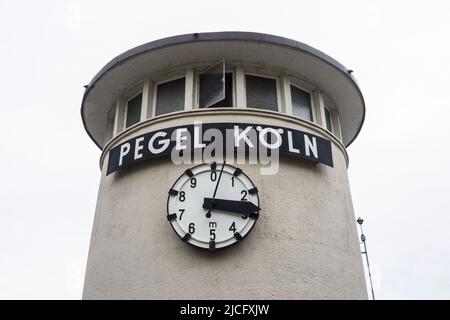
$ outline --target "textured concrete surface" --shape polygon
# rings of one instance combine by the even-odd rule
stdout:
[[[335,168],[287,158],[281,158],[279,174],[272,176],[261,176],[257,165],[239,165],[251,178],[259,190],[262,212],[253,230],[245,240],[233,247],[211,253],[185,244],[176,235],[167,221],[166,214],[167,191],[179,175],[191,165],[174,166],[168,158],[144,162],[105,177],[106,161],[104,161],[85,280],[83,299],[367,299],[367,294],[347,174],[346,155],[341,145],[333,139],[332,148]],[[331,139],[323,130],[299,120],[291,121],[285,117],[269,118],[256,112],[236,116],[233,112],[221,114],[198,113],[197,120],[225,122],[230,121],[262,123],[284,126],[313,133]],[[110,146],[141,133],[175,125],[190,123],[187,116],[178,117],[174,116],[162,121],[149,121],[118,137]]]

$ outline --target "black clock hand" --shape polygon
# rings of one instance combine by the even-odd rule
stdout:
[[[203,208],[208,209],[212,208],[220,210],[228,211],[237,213],[248,214],[254,214],[259,212],[260,208],[251,202],[249,201],[240,201],[220,199],[204,198]]]
[[[225,160],[224,160],[219,176],[218,180],[216,184],[212,199],[213,200],[214,200],[216,195],[219,183],[220,182],[224,167],[225,163]],[[208,212],[206,213],[206,217],[209,218],[211,217],[212,201],[210,205],[207,209],[208,209]]]

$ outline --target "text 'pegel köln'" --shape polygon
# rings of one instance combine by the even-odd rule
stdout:
[[[110,150],[107,174],[146,160],[167,156],[171,156],[173,163],[199,163],[214,160],[228,159],[241,156],[246,156],[249,162],[256,161],[264,162],[280,155],[286,155],[328,165],[332,167],[333,163],[331,149],[331,142],[321,137],[308,133],[288,128],[270,126],[259,124],[227,123],[210,123],[196,124],[167,128],[137,136],[121,143]]]

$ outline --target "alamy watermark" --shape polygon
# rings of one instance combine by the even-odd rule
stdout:
[[[261,175],[272,175],[277,174],[279,169],[280,155],[285,155],[318,163],[322,163],[329,166],[333,166],[330,141],[312,134],[292,129],[260,124],[238,123],[202,123],[197,121],[190,125],[173,127],[146,133],[119,144],[110,150],[108,163],[107,174],[111,173],[139,162],[169,155],[174,165],[208,163],[225,161],[230,164],[247,164],[259,166]]]
[[[277,173],[279,169],[279,148],[282,142],[281,132],[282,134],[284,129],[276,129],[268,127],[264,129],[260,126],[253,127],[249,126],[243,129],[238,126],[225,130],[225,134],[220,129],[212,128],[202,131],[202,123],[195,122],[193,135],[186,129],[173,131],[171,140],[175,141],[175,145],[171,152],[171,160],[175,165],[186,164],[198,164],[212,162],[221,162],[225,159],[228,164],[257,164],[261,166],[260,171],[261,175],[273,175]],[[188,150],[193,150],[193,152],[185,152]],[[162,143],[167,144],[168,140]]]

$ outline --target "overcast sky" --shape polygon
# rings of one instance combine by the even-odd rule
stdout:
[[[160,38],[185,33],[215,31],[252,31],[287,37],[310,45],[332,56],[354,72],[365,98],[367,110],[366,121],[358,138],[348,149],[350,160],[349,174],[356,217],[362,216],[373,270],[377,299],[450,298],[450,191],[449,130],[450,105],[448,101],[450,66],[450,5],[448,1],[241,1],[36,1],[0,0],[0,135],[0,298],[81,299],[86,262],[100,176],[98,164],[100,152],[84,131],[80,115],[83,87],[112,58],[133,47]]]

